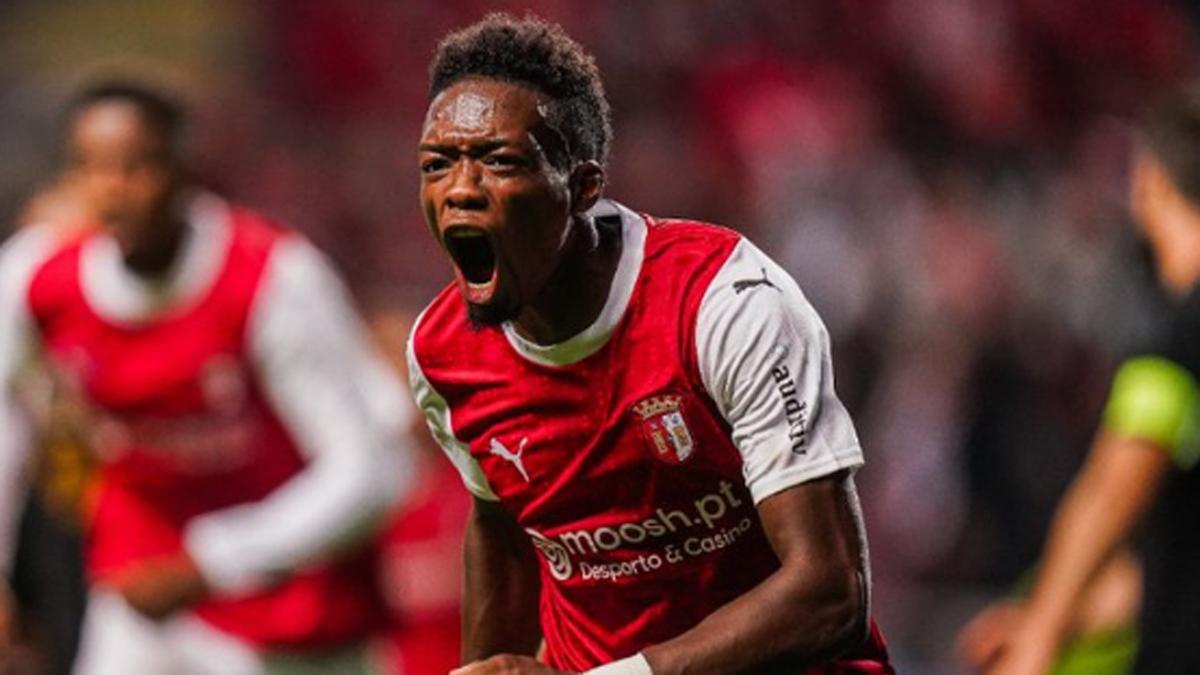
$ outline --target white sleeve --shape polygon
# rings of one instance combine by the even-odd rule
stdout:
[[[500,500],[490,486],[481,466],[471,455],[468,446],[457,439],[454,435],[448,403],[433,387],[426,377],[415,354],[413,342],[421,323],[422,315],[414,323],[407,346],[407,359],[411,389],[418,408],[424,415],[432,436],[459,472],[465,486],[471,494],[481,499],[495,501]]]
[[[696,336],[699,369],[705,388],[732,429],[732,439],[742,455],[744,479],[756,503],[784,489],[864,463],[860,447],[850,416],[835,394],[828,334],[820,319],[790,275],[749,242],[742,239],[706,291],[698,311]]]
[[[411,485],[406,456],[413,448],[406,432],[409,414],[402,385],[373,345],[340,279],[321,253],[299,237],[276,245],[250,319],[248,343],[266,396],[308,461],[304,469],[258,502],[239,505],[200,516],[188,523],[184,543],[206,579],[216,588],[233,592],[256,588],[287,572],[308,565],[365,533]]]
[[[18,232],[0,250],[0,578],[9,575],[15,552],[17,531],[22,510],[29,486],[28,471],[32,449],[31,426],[26,414],[15,399],[15,381],[19,370],[29,359],[32,347],[33,331],[26,296],[31,278],[37,266],[52,250],[56,239],[50,226],[34,226]]]

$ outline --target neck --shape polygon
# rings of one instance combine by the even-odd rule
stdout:
[[[518,333],[527,339],[543,345],[560,343],[581,332],[597,319],[604,307],[621,256],[622,236],[619,228],[601,227],[591,221],[574,223],[560,263],[536,299],[524,307],[513,323]]]
[[[128,269],[138,276],[148,280],[161,280],[169,271],[180,254],[185,236],[186,223],[176,215],[170,215],[150,230],[158,235],[150,242],[125,256],[125,263]]]

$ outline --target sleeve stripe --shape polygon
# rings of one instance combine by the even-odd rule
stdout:
[[[1193,466],[1200,457],[1200,449],[1196,442],[1197,423],[1196,414],[1200,393],[1195,378],[1184,368],[1170,360],[1156,356],[1140,356],[1128,360],[1118,369],[1103,417],[1103,423],[1106,429],[1118,435],[1140,438],[1155,443],[1170,453],[1177,464],[1186,468]]]

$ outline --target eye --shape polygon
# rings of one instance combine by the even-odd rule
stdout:
[[[424,160],[420,163],[420,169],[423,174],[434,174],[448,169],[450,165],[449,160],[443,157],[432,157]]]
[[[485,156],[483,160],[483,164],[491,168],[501,170],[521,168],[526,165],[524,158],[518,155],[510,153],[492,153]]]

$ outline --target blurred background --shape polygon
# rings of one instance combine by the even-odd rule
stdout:
[[[1,0],[0,19],[0,233],[17,223],[31,196],[51,179],[58,156],[59,110],[77,86],[102,75],[131,75],[168,86],[186,101],[194,117],[193,148],[201,182],[305,232],[337,261],[384,343],[400,361],[407,321],[451,276],[418,212],[415,146],[426,105],[426,67],[440,35],[493,9],[534,12],[564,25],[599,61],[614,113],[615,138],[607,194],[643,212],[715,221],[742,230],[791,271],[824,317],[833,337],[838,389],[857,420],[868,462],[859,480],[871,538],[877,614],[901,673],[962,673],[951,649],[955,632],[986,601],[1008,592],[1034,561],[1052,509],[1086,450],[1116,360],[1161,329],[1162,303],[1126,210],[1127,119],[1156,94],[1195,73],[1198,6],[1169,0],[664,0],[653,2],[270,0]],[[396,521],[385,583],[398,616],[395,649],[455,649],[458,531],[465,513],[465,493],[432,450],[421,494]],[[20,594],[37,584],[19,576],[15,583]]]

